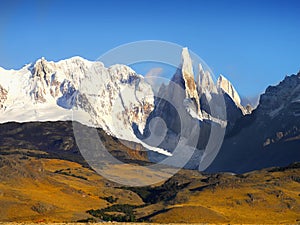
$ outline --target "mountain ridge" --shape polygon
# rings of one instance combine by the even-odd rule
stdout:
[[[48,61],[43,57],[35,62],[27,65],[19,70],[10,70],[0,69],[0,122],[19,121],[19,122],[34,121],[40,121],[71,120],[72,118],[82,123],[103,128],[108,134],[131,141],[139,142],[132,129],[133,125],[138,127],[140,133],[143,133],[147,118],[154,107],[154,95],[149,84],[146,83],[141,75],[139,75],[129,67],[125,65],[113,65],[108,68],[104,67],[103,63],[89,61],[79,56],[75,56],[68,59],[61,60],[57,62]],[[199,99],[199,87],[196,83],[192,66],[192,62],[187,47],[182,50],[182,64],[179,65],[180,73],[185,83],[183,88],[186,92],[186,99],[190,99],[195,102],[196,107],[195,112],[196,119],[202,120],[202,116],[201,107]],[[147,147],[152,150],[168,153],[161,149]],[[208,71],[203,71],[208,77],[212,80]],[[193,114],[193,110],[188,110]]]
[[[300,153],[299,149],[300,143],[300,116],[299,112],[300,108],[300,72],[290,76],[286,76],[283,81],[274,86],[270,86],[266,89],[265,93],[261,95],[258,107],[250,114],[239,119],[228,133],[217,157],[208,170],[212,172],[221,171],[232,171],[241,173],[244,172],[276,165],[279,166],[284,166],[292,162],[300,160]]]
[[[245,160],[240,152],[235,152],[237,139],[241,138],[239,148],[244,148],[244,144],[251,133],[257,133],[259,129],[266,133],[259,138],[252,138],[253,142],[246,147],[247,152],[250,156],[249,163],[255,159],[251,155],[251,148],[261,149],[261,147],[272,146],[281,140],[283,136],[296,139],[291,134],[298,134],[293,127],[293,120],[299,113],[298,97],[299,93],[299,74],[288,77],[277,86],[267,88],[266,93],[261,96],[260,103],[254,111],[246,110],[240,103],[240,97],[231,83],[223,76],[219,77],[217,84],[214,83],[209,71],[204,71],[200,63],[198,74],[194,74],[191,60],[187,47],[182,50],[182,62],[168,85],[162,85],[160,92],[161,97],[172,100],[175,105],[171,107],[165,102],[158,103],[150,85],[138,74],[129,67],[125,65],[116,64],[107,68],[100,62],[91,62],[80,57],[75,57],[57,62],[49,62],[43,58],[18,70],[0,70],[0,122],[17,121],[21,122],[34,121],[46,121],[69,120],[74,119],[88,126],[101,127],[106,133],[119,139],[142,144],[144,148],[163,155],[167,157],[171,156],[173,151],[181,137],[191,141],[192,145],[187,145],[187,151],[195,145],[197,150],[186,168],[197,168],[201,160],[209,139],[212,126],[216,125],[221,129],[226,128],[226,139],[216,160],[220,162],[219,168],[212,165],[212,171],[221,169],[222,170],[247,171],[258,167],[246,167],[242,169],[230,164],[231,154],[240,160]],[[170,130],[160,143],[155,144],[151,138],[144,142],[144,138],[151,133],[150,123],[152,118],[162,117]],[[198,137],[190,136],[187,129],[182,133],[177,113],[183,113],[186,124],[202,127]],[[222,98],[226,108],[225,115],[220,117],[212,113],[211,103],[218,104]],[[270,129],[254,124],[259,116],[261,123],[270,123]],[[276,123],[271,123],[275,117],[287,126],[284,129]],[[292,122],[285,123],[283,114],[288,115]],[[175,94],[177,84],[182,90]],[[291,154],[296,156],[298,152],[293,150]],[[293,92],[287,92],[288,88],[293,88]],[[290,162],[292,158],[286,158],[286,163]],[[268,162],[260,165],[269,166]],[[233,167],[222,167],[226,164]],[[246,132],[248,126],[253,127]],[[280,159],[273,163],[277,165]],[[200,139],[196,143],[194,139]],[[241,137],[237,137],[242,133]]]

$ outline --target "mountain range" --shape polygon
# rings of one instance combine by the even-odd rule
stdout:
[[[57,62],[50,62],[43,58],[18,70],[0,70],[0,222],[99,222],[108,221],[131,222],[181,223],[296,224],[300,221],[299,189],[300,185],[299,171],[300,167],[300,73],[286,77],[278,85],[268,87],[261,96],[257,107],[243,106],[236,90],[228,79],[221,75],[215,82],[209,71],[203,69],[202,65],[193,65],[187,48],[182,50],[181,63],[170,81],[160,85],[158,89],[126,65],[114,65],[107,68],[100,62],[92,62],[79,57],[75,57]],[[130,175],[137,172],[141,175],[138,182],[151,185],[127,186],[99,174],[83,155],[82,147],[89,149],[75,138],[77,133],[90,134],[92,129],[110,154],[125,164],[134,165],[122,167],[119,163],[108,166],[103,160],[104,173],[127,180],[137,180]],[[179,169],[174,175],[162,180],[169,172],[167,164]],[[161,162],[161,167],[149,176],[148,168]],[[94,140],[88,138],[87,143],[94,145]],[[161,182],[153,182],[157,177]]]
[[[296,161],[300,161],[299,145],[300,133],[300,74],[288,76],[278,85],[268,87],[265,93],[261,95],[258,107],[254,111],[250,105],[243,106],[238,93],[229,80],[220,74],[216,84],[208,70],[204,70],[201,64],[198,65],[198,73],[194,75],[194,67],[187,48],[182,48],[181,63],[170,82],[161,85],[157,94],[153,90],[151,86],[143,77],[127,66],[118,64],[107,68],[100,62],[92,62],[79,57],[75,57],[57,62],[52,62],[42,58],[33,63],[26,65],[21,70],[5,70],[0,68],[0,123],[14,122],[27,123],[27,122],[62,121],[74,120],[84,125],[103,129],[105,134],[121,140],[137,144],[148,150],[148,161],[155,162],[172,156],[180,140],[187,139],[182,151],[187,152],[191,148],[196,148],[188,163],[182,166],[191,169],[198,169],[201,163],[206,156],[208,148],[221,148],[214,161],[210,166],[206,165],[201,168],[211,172],[230,171],[239,173],[272,166],[283,166]],[[212,130],[217,129],[220,141],[225,140],[218,146],[209,147]],[[162,129],[161,121],[152,122],[156,117],[163,118],[166,127]],[[188,130],[192,127],[200,128],[193,137]],[[162,135],[161,141],[156,139]]]

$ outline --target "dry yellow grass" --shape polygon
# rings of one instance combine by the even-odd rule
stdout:
[[[247,181],[233,185],[229,182],[228,184],[215,187],[211,189],[207,188],[200,191],[193,191],[188,194],[188,200],[183,203],[165,207],[165,211],[151,218],[153,222],[167,223],[170,222],[180,222],[193,223],[197,222],[210,223],[235,223],[264,224],[300,224],[300,183],[289,179],[291,176],[300,175],[297,169],[288,171],[271,173],[263,172],[250,174]],[[275,185],[271,182],[278,182]]]
[[[14,174],[10,174],[15,178],[2,179],[0,185],[0,217],[1,221],[15,221],[24,222],[29,221],[40,222],[38,221],[52,222],[75,221],[89,217],[86,211],[90,209],[96,209],[106,207],[109,203],[99,197],[111,196],[112,195],[118,198],[118,203],[142,204],[141,200],[136,194],[111,187],[105,187],[107,181],[91,170],[83,167],[79,164],[65,160],[51,159],[37,159],[33,158],[29,160],[18,161],[23,169],[18,171]],[[77,177],[54,172],[61,170],[77,176]],[[87,181],[78,177],[80,176],[87,178]],[[31,165],[39,165],[37,168]]]
[[[297,180],[300,176],[299,169],[290,169],[285,171],[271,172],[266,170],[250,173],[242,177],[226,174],[216,176],[202,175],[194,171],[181,171],[170,180],[180,183],[186,183],[187,186],[179,190],[171,200],[157,202],[153,204],[145,205],[142,199],[133,190],[120,189],[118,185],[108,181],[93,171],[77,163],[59,159],[50,159],[30,157],[24,160],[19,154],[1,156],[0,175],[0,221],[7,222],[70,222],[91,217],[86,210],[104,208],[112,204],[101,198],[111,196],[119,200],[114,204],[125,204],[143,206],[134,210],[137,218],[146,218],[155,223],[175,223],[244,224],[295,224],[300,223],[300,184]],[[116,172],[121,169],[116,166],[112,169]],[[130,166],[126,175],[130,174]],[[121,172],[126,174],[126,170]],[[157,176],[162,175],[158,172]]]

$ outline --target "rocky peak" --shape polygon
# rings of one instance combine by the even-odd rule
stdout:
[[[198,83],[198,92],[201,93],[217,93],[217,90],[211,75],[209,71],[204,71],[204,70],[201,64],[199,64]]]
[[[121,83],[127,83],[131,84],[133,81],[141,78],[141,76],[137,74],[134,70],[127,66],[125,65],[117,64],[108,68],[108,71],[113,79],[116,79],[121,81]]]
[[[251,114],[254,109],[250,104],[248,104],[244,107],[245,111],[245,114]]]
[[[76,56],[71,58],[57,62],[48,61],[43,57],[37,60],[30,69],[31,73],[31,80],[30,95],[33,100],[37,103],[44,103],[50,100],[51,101],[55,102],[56,98],[66,94],[65,88],[67,83],[71,88],[67,90],[74,89],[78,87],[80,83],[80,79],[84,77],[87,72],[92,64],[88,61],[78,56]],[[69,85],[71,79],[72,81],[72,86]],[[100,67],[103,66],[101,63]]]
[[[40,78],[45,80],[45,82],[49,83],[49,73],[50,75],[52,71],[49,67],[48,64],[49,64],[47,60],[43,57],[41,59],[37,60],[33,68],[32,73],[33,77],[40,77]]]
[[[228,95],[234,102],[237,106],[240,106],[241,104],[241,100],[237,92],[234,87],[229,80],[222,75],[220,75],[217,82],[217,87]]]
[[[300,72],[296,75],[286,76],[285,79],[275,86],[270,86],[266,89],[265,93],[260,96],[260,100],[257,109],[258,113],[267,114],[272,117],[274,117],[279,114],[283,110],[288,109],[291,113],[293,112],[298,115],[300,112]]]
[[[186,96],[186,98],[191,99],[195,102],[198,116],[201,118],[202,118],[200,107],[199,96],[197,90],[196,84],[194,79],[194,75],[192,61],[187,48],[183,48],[182,53],[182,58],[181,69],[182,77],[184,81]]]
[[[30,94],[33,99],[38,103],[42,103],[46,102],[46,96],[48,91],[48,87],[51,85],[52,75],[53,74],[52,70],[49,66],[47,61],[43,56],[41,59],[37,60],[33,67],[31,71],[32,75],[32,79],[33,81]]]

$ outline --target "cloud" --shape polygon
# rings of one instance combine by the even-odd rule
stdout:
[[[144,78],[145,78],[145,81],[151,85],[154,89],[159,86],[160,86],[161,82],[160,78],[159,80],[161,74],[163,73],[163,68],[157,67],[158,68],[153,68],[147,72],[147,73]]]
[[[145,76],[146,77],[156,77],[162,74],[163,70],[163,68],[157,67],[158,68],[153,68],[149,71],[147,73]]]

